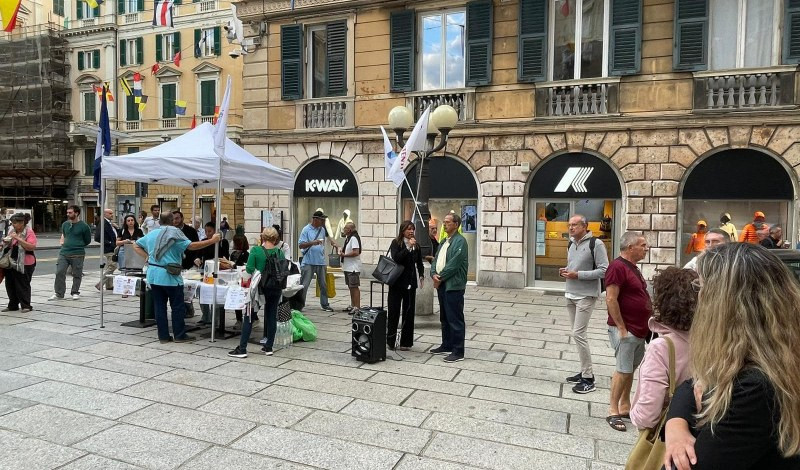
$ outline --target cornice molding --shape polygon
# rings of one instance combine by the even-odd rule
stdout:
[[[295,9],[291,10],[291,0],[278,0],[260,1],[256,0],[248,2],[243,1],[237,4],[237,14],[242,21],[257,21],[268,17],[283,16],[287,14],[296,15],[302,15],[314,10],[324,9],[334,7],[346,7],[350,8],[365,5],[375,6],[375,0],[295,0]],[[391,1],[385,3],[390,6],[398,2]]]

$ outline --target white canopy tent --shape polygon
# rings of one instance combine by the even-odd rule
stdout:
[[[246,188],[292,190],[295,183],[292,171],[278,168],[257,158],[226,137],[221,157],[215,149],[214,125],[205,123],[176,138],[152,148],[132,154],[102,157],[102,174],[103,181],[111,179],[197,188],[216,188],[217,228],[220,222],[222,189],[241,189]],[[212,342],[214,338],[216,302],[212,311]],[[214,278],[218,276],[218,257],[215,256]],[[101,326],[103,323],[103,301],[101,288]],[[101,261],[103,256],[101,243]]]

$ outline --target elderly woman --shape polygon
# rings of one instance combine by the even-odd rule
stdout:
[[[33,230],[26,226],[31,217],[22,213],[18,213],[11,216],[10,221],[12,228],[4,239],[5,246],[13,255],[14,251],[21,249],[25,251],[24,262],[24,271],[20,272],[13,267],[4,271],[9,302],[7,307],[2,312],[15,311],[21,309],[22,314],[32,311],[31,300],[31,280],[36,264],[35,250],[37,245],[37,238]]]

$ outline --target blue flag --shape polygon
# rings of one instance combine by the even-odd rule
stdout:
[[[93,169],[93,188],[99,191],[101,186],[101,171],[102,157],[110,155],[111,147],[111,134],[108,111],[106,97],[107,88],[103,84],[103,91],[101,95],[101,105],[99,123],[99,129],[96,147],[95,157]]]

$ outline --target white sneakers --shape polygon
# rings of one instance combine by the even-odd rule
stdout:
[[[58,296],[57,294],[53,294],[52,296],[48,298],[48,301],[51,301],[64,300],[64,297]],[[72,294],[71,296],[72,300],[78,300],[80,299],[80,295],[78,294]]]
[[[74,294],[70,297],[72,297],[72,300],[78,300],[80,299],[80,295],[78,294]]]

